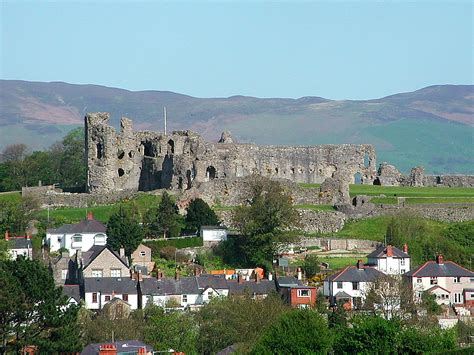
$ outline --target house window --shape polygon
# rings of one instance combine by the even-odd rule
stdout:
[[[406,272],[405,269],[401,269],[400,273],[403,274]]]
[[[299,289],[297,295],[298,293],[298,297],[310,297],[311,293],[310,294],[310,290],[304,289]]]
[[[82,235],[80,234],[76,234],[72,236],[72,243],[71,247],[73,248],[80,249],[82,246]]]
[[[460,278],[461,279],[460,277],[455,277],[454,276],[453,283],[460,283],[461,282]]]
[[[359,283],[357,282],[352,282],[352,290],[359,290]]]
[[[462,303],[462,294],[460,293],[455,293],[454,296],[454,303]]]
[[[92,293],[92,303],[97,303],[97,293]]]
[[[187,297],[187,295],[182,295],[182,303],[187,303],[188,302]]]
[[[417,278],[417,283],[420,284],[422,283],[422,278]]]
[[[307,304],[299,304],[297,307],[300,309],[308,309],[309,307],[309,305]]]
[[[105,245],[106,243],[106,238],[105,234],[99,233],[101,234],[96,234],[94,237],[94,245]]]
[[[212,299],[213,295],[213,293],[214,292],[210,291],[208,293],[208,298],[211,299]]]
[[[122,298],[123,301],[127,301],[128,303],[128,294],[124,294],[123,293]]]
[[[145,257],[146,256],[146,252],[144,251],[140,251],[139,255],[142,257]]]
[[[105,301],[107,302],[110,301],[111,297],[110,295],[106,295],[105,297]]]
[[[400,265],[403,265],[401,266],[405,265],[405,258],[401,258]]]
[[[438,283],[437,277],[430,277],[430,285],[437,285]]]
[[[63,269],[61,272],[61,278],[62,280],[66,280],[67,279],[68,269]]]
[[[337,289],[342,289],[343,287],[343,282],[337,282]]]
[[[61,237],[57,237],[58,244],[59,243],[61,243],[62,239]]]
[[[92,272],[91,273],[92,277],[96,277],[99,278],[103,277],[103,270],[101,269],[92,269]]]
[[[111,269],[111,277],[121,277],[121,269]]]

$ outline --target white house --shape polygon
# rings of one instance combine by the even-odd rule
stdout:
[[[339,300],[343,300],[350,303],[351,307],[356,307],[364,302],[365,295],[371,283],[385,274],[372,267],[364,266],[361,260],[359,260],[356,266],[349,266],[342,270],[330,276],[324,281],[323,288],[324,295],[329,298],[330,304],[333,305]]]
[[[373,252],[368,255],[368,265],[373,266],[383,273],[391,275],[398,275],[406,273],[410,270],[410,257],[408,254],[408,248],[405,243],[403,251],[397,248],[390,245],[386,246],[380,246]]]
[[[45,244],[49,246],[50,251],[57,251],[62,248],[68,249],[70,256],[74,255],[78,250],[83,252],[88,251],[93,245],[106,245],[107,238],[106,233],[106,226],[102,223],[94,219],[92,213],[89,212],[86,219],[76,224],[66,224],[58,228],[52,229],[48,229],[46,235]]]
[[[8,229],[5,233],[5,239],[8,243],[8,252],[12,260],[16,260],[19,256],[23,256],[26,258],[31,260],[33,257],[33,251],[32,242],[29,236],[13,237],[10,235]]]
[[[228,233],[227,228],[219,226],[201,226],[200,232],[200,236],[203,238],[203,243],[206,244],[219,243],[219,242],[227,240],[227,235]]]
[[[417,268],[408,272],[404,275],[409,281],[417,298],[421,298],[422,292],[428,292],[435,295],[438,304],[463,305],[470,306],[474,306],[474,272],[463,267],[451,261],[444,261],[443,255],[438,255],[435,261],[429,261]]]
[[[102,278],[84,278],[85,307],[88,309],[98,310],[103,308],[105,304],[115,298],[119,298],[130,304],[132,310],[137,309],[139,304],[138,300],[137,281],[130,278],[100,277]]]

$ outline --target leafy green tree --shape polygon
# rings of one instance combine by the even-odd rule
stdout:
[[[455,329],[444,330],[436,326],[428,328],[429,329],[414,327],[405,327],[398,335],[396,343],[398,344],[398,354],[415,354],[438,353],[448,352],[457,349],[457,338]]]
[[[273,294],[262,300],[253,300],[251,293],[238,297],[230,296],[226,298],[213,299],[211,302],[200,309],[196,316],[199,327],[199,333],[197,343],[197,349],[199,353],[214,353],[234,344],[238,346],[238,353],[245,353],[251,350],[262,332],[275,322],[282,313],[288,311],[289,307],[283,303],[279,295]]]
[[[344,307],[344,301],[339,301],[337,302],[336,307],[332,307],[332,308],[328,313],[328,323],[330,328],[343,328],[347,326],[348,322],[348,316],[347,312]]]
[[[54,280],[48,269],[39,262],[25,259],[21,257],[15,261],[0,261],[0,332],[2,352],[17,351],[24,345],[37,345],[41,353],[53,353],[61,351],[72,352],[79,351],[82,347],[80,343],[79,334],[76,323],[78,307],[71,305],[67,306],[67,297],[63,295],[61,289],[55,287]]]
[[[309,254],[305,256],[302,268],[303,268],[304,271],[307,278],[310,278],[316,275],[320,272],[320,261],[318,256],[313,254]]]
[[[147,237],[160,238],[158,237],[171,238],[179,236],[183,225],[181,216],[179,215],[177,206],[172,200],[170,195],[165,191],[163,193],[161,201],[158,207],[149,209],[145,215],[144,222]]]
[[[421,298],[421,305],[426,311],[428,315],[437,315],[441,314],[442,310],[442,307],[436,301],[436,296],[433,294],[428,293],[430,292],[423,292]]]
[[[217,225],[219,222],[218,218],[214,211],[209,206],[205,201],[199,198],[195,198],[197,199],[192,200],[187,209],[187,213],[185,219],[186,229],[196,232],[204,225]]]
[[[291,195],[287,192],[279,182],[253,176],[249,182],[248,201],[248,205],[240,206],[234,210],[233,217],[233,221],[240,231],[241,235],[237,240],[235,245],[237,253],[246,264],[263,266],[268,268],[281,243],[294,241],[295,237],[289,230],[299,224],[299,215],[292,205]]]
[[[4,200],[0,201],[0,232],[2,236],[8,229],[12,235],[19,235],[24,234],[29,222],[33,219],[35,214],[39,208],[39,201],[33,197],[22,197],[21,200]]]
[[[177,312],[165,313],[161,307],[150,305],[145,308],[145,314],[146,320],[144,330],[144,341],[153,346],[156,351],[167,351],[171,348],[177,352],[196,353],[196,341],[198,329],[193,314],[186,312]]]
[[[295,309],[281,315],[279,319],[265,331],[263,333],[253,350],[253,354],[326,354],[330,352],[332,345],[333,338],[326,322],[322,316],[311,310],[303,310]]]
[[[107,245],[114,250],[118,251],[123,247],[127,256],[130,256],[136,249],[142,241],[144,236],[142,227],[137,220],[132,217],[128,210],[127,210],[122,207],[118,211],[111,216],[107,224]]]
[[[78,127],[67,134],[62,141],[63,150],[61,156],[59,170],[60,168],[61,179],[60,183],[63,188],[79,192],[85,191],[86,177],[85,150],[85,143],[84,130],[82,127]]]

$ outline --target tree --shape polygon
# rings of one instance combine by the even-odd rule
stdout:
[[[263,333],[253,350],[253,354],[308,354],[313,353],[322,354],[326,354],[330,352],[333,338],[326,322],[321,315],[311,310],[303,310],[295,309],[281,315],[279,319],[265,331]]]
[[[305,256],[302,268],[303,268],[305,274],[308,279],[311,278],[316,275],[320,272],[320,262],[318,256],[313,254],[309,254]]]
[[[29,223],[34,217],[35,212],[39,209],[39,204],[38,200],[30,196],[22,197],[21,200],[4,200],[0,201],[0,231],[1,235],[4,235],[5,231],[9,230],[11,234],[16,235],[24,234]]]
[[[12,144],[5,147],[3,151],[0,155],[0,162],[18,162],[23,161],[23,160],[28,154],[28,148],[25,144],[21,143],[17,144]]]
[[[182,217],[179,215],[177,206],[172,200],[170,195],[165,191],[163,193],[161,201],[158,207],[149,209],[145,215],[144,221],[146,232],[146,236],[155,238],[162,237],[166,238],[169,237],[178,237],[180,234],[182,226]]]
[[[285,190],[279,182],[259,177],[254,176],[249,183],[248,200],[248,205],[240,206],[234,210],[233,217],[233,221],[239,230],[241,234],[236,243],[237,252],[246,264],[263,266],[268,268],[274,256],[277,252],[282,243],[294,241],[295,237],[289,230],[299,224],[299,215],[292,205],[291,195]]]
[[[177,352],[196,353],[196,340],[198,329],[193,314],[186,312],[175,312],[165,313],[161,307],[150,305],[145,308],[145,314],[144,341],[154,347],[155,351],[167,351],[171,348]]]
[[[63,149],[60,162],[61,186],[64,188],[78,192],[85,192],[86,178],[85,153],[85,143],[84,130],[81,126],[68,133],[62,142]]]
[[[118,251],[123,247],[127,256],[130,256],[136,249],[143,240],[143,229],[137,220],[132,218],[128,210],[125,209],[121,206],[118,212],[114,213],[110,218],[107,225],[107,245],[114,250]]]
[[[186,227],[187,229],[195,232],[199,230],[203,225],[217,225],[219,222],[218,218],[214,211],[209,206],[205,201],[199,198],[195,198],[197,199],[192,200],[187,209],[187,212],[185,220]]]
[[[238,345],[238,353],[245,353],[251,350],[262,332],[278,319],[281,314],[288,311],[289,307],[283,303],[280,296],[276,294],[272,294],[262,300],[253,300],[251,294],[240,296],[230,296],[226,298],[218,298],[201,308],[196,316],[199,327],[199,333],[197,343],[198,353],[214,353],[223,349],[231,345]]]
[[[48,269],[39,262],[25,259],[21,257],[14,261],[0,261],[0,330],[2,353],[14,350],[18,351],[23,345],[37,345],[41,353],[70,352],[79,351],[82,347],[79,341],[79,333],[76,322],[78,307],[71,305],[67,305],[67,297],[63,295],[61,289],[55,287],[54,280]]]

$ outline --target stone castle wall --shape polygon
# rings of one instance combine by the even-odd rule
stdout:
[[[87,169],[87,192],[96,193],[123,190],[146,191],[163,188],[174,190],[185,190],[203,182],[248,176],[254,174],[277,179],[286,179],[299,183],[321,183],[327,178],[337,174],[349,183],[360,177],[363,183],[372,183],[375,176],[376,156],[374,146],[366,144],[359,145],[351,144],[311,146],[259,146],[252,144],[220,143],[209,143],[197,134],[190,131],[175,131],[170,134],[158,132],[133,132],[131,119],[121,118],[121,130],[118,134],[108,123],[109,113],[93,113],[85,116]],[[232,142],[228,136],[222,142]]]

